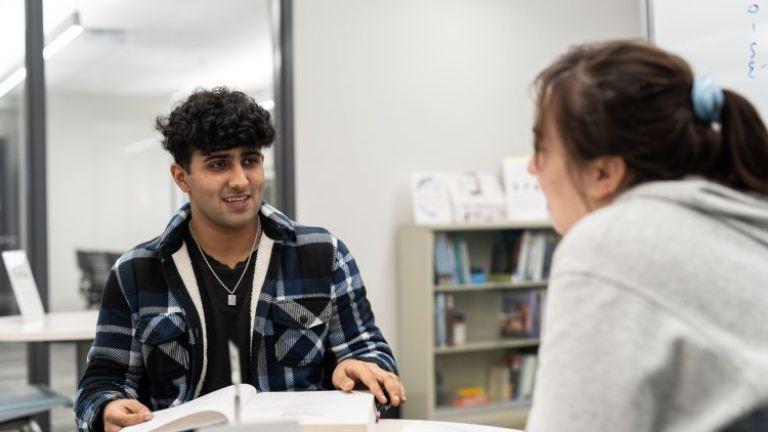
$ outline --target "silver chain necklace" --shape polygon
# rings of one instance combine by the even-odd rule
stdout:
[[[244,277],[248,269],[255,250],[261,235],[261,225],[259,222],[257,229],[256,235],[254,239],[248,259],[244,269],[234,287],[231,289],[227,287],[214,270],[208,260],[199,243],[195,237],[191,227],[190,227],[189,231],[205,263],[218,282],[228,293],[227,300],[227,304],[230,306],[236,306],[236,297],[235,293]]]

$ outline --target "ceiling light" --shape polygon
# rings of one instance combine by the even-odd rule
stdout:
[[[80,35],[85,30],[80,23],[79,15],[76,11],[56,29],[50,36],[51,41],[44,46],[43,55],[44,60],[50,60],[67,45]],[[0,99],[23,82],[26,77],[26,68],[19,67],[0,82]]]

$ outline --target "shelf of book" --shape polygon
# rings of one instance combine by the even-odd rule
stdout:
[[[397,249],[400,317],[399,341],[402,348],[398,353],[401,376],[409,391],[409,399],[400,412],[404,418],[466,422],[516,428],[523,428],[533,391],[539,339],[541,309],[546,299],[546,288],[552,254],[558,239],[548,222],[531,222],[472,225],[407,226],[399,228]]]
[[[450,354],[505,349],[517,348],[536,347],[539,345],[539,338],[534,339],[515,339],[465,343],[465,344],[457,346],[436,347],[434,351],[435,354]]]
[[[433,420],[451,422],[482,424],[494,426],[504,426],[510,423],[524,424],[531,407],[531,401],[511,401],[492,403],[484,406],[460,408],[450,407],[438,407],[435,411]]]
[[[443,284],[435,285],[433,289],[436,293],[476,291],[522,290],[536,288],[545,288],[548,282],[544,281],[528,281],[526,282],[492,282],[480,284]]]

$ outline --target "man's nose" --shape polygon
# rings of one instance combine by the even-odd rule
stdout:
[[[249,181],[246,173],[242,166],[238,164],[234,167],[229,182],[229,186],[234,189],[242,189],[248,186]]]

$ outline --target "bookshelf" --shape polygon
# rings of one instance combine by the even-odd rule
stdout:
[[[498,242],[503,236],[519,237],[517,246],[521,248],[525,231],[557,241],[549,222],[529,221],[514,223],[499,223],[475,225],[449,225],[403,226],[398,231],[398,277],[400,317],[399,335],[400,345],[399,360],[401,376],[408,390],[408,403],[404,404],[401,411],[404,418],[471,423],[520,428],[524,425],[530,405],[529,397],[507,399],[492,391],[492,368],[496,372],[516,355],[527,361],[536,354],[539,345],[538,332],[518,336],[502,335],[501,329],[507,296],[545,297],[547,271],[530,278],[517,274],[513,277],[500,278],[498,272]],[[447,238],[456,247],[453,251],[464,259],[455,259],[456,274],[461,272],[459,262],[474,269],[473,273],[485,273],[479,280],[468,280],[465,269],[463,281],[450,280],[436,274],[436,247]],[[465,321],[465,341],[452,344],[445,340],[445,327],[441,328],[447,295],[452,301],[454,314],[459,311]],[[461,391],[482,386],[489,400],[476,406],[455,407]],[[445,268],[444,254],[437,254],[442,262],[438,267]],[[511,255],[503,257],[519,264],[519,255],[513,259]],[[543,258],[536,262],[542,265],[550,263]],[[546,255],[555,247],[547,244]]]

